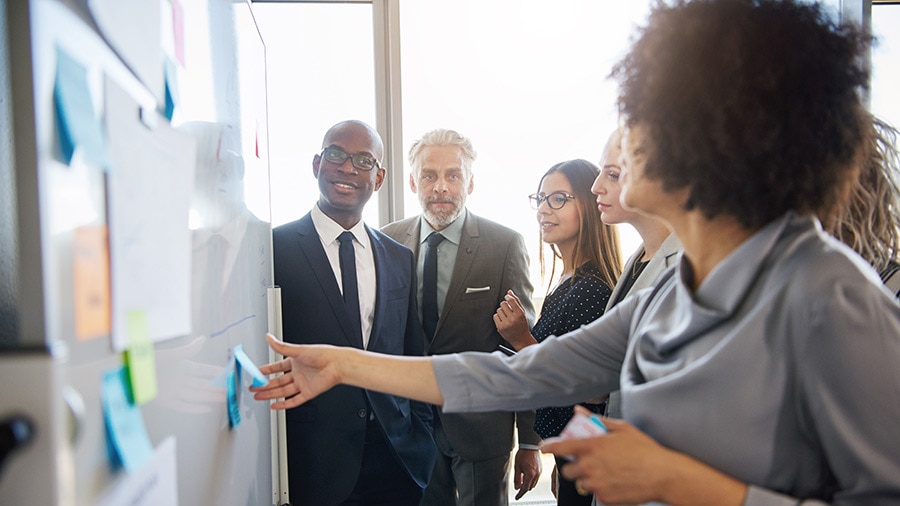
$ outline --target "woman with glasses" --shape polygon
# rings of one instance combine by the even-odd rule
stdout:
[[[529,196],[532,208],[536,210],[542,245],[539,256],[542,278],[547,281],[547,292],[538,321],[530,331],[523,306],[515,293],[509,292],[493,317],[499,333],[518,350],[574,330],[599,318],[603,313],[622,268],[618,234],[614,227],[603,224],[589,188],[599,173],[598,167],[589,161],[577,159],[554,164],[541,178],[537,193]],[[558,436],[573,414],[573,406],[540,408],[536,411],[535,430],[543,439]],[[554,469],[553,477],[558,485],[553,490],[560,506],[591,505],[591,498],[578,494],[572,481],[558,477]],[[594,413],[603,413],[605,402],[581,404]],[[544,255],[547,248],[553,256],[548,260]],[[557,460],[557,469],[565,462]]]

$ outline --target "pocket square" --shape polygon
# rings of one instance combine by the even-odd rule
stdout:
[[[487,286],[483,287],[467,287],[465,293],[467,294],[483,292],[488,291],[490,290],[490,286]]]

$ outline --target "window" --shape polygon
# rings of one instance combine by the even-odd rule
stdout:
[[[273,227],[298,219],[308,212],[318,199],[318,187],[312,172],[312,159],[321,149],[322,138],[328,128],[342,120],[359,119],[375,127],[376,119],[373,49],[372,5],[367,3],[254,3],[253,11],[266,46],[272,219]],[[378,200],[374,195],[365,208],[364,221],[374,226],[378,224]]]
[[[479,155],[473,167],[475,187],[466,204],[475,213],[499,222],[522,233],[531,251],[533,278],[538,283],[537,251],[540,246],[534,211],[528,205],[527,195],[536,192],[541,175],[557,162],[580,157],[598,163],[608,135],[617,125],[615,82],[606,79],[613,64],[624,55],[636,25],[644,22],[650,2],[598,2],[594,0],[560,0],[551,2],[528,0],[434,0],[426,2],[408,1],[401,5],[400,18],[403,98],[403,144],[406,150],[424,132],[436,128],[452,128],[471,139]],[[632,226],[620,226],[624,257],[630,255],[641,242]],[[417,198],[405,187],[404,207],[407,217],[421,212]],[[404,180],[408,179],[410,168],[407,161]]]
[[[900,36],[900,4],[877,4],[872,6],[872,31],[878,41],[872,52],[872,68],[871,109],[874,114],[896,127],[900,129],[900,97],[897,92],[900,88]]]

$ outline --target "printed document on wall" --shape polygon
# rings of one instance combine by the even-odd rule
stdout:
[[[140,108],[133,98],[110,79],[106,79],[106,121],[110,158],[108,181],[108,205],[112,299],[112,341],[114,350],[123,350],[128,346],[127,317],[129,311],[146,311],[149,338],[154,341],[187,335],[191,332],[190,278],[191,240],[188,218],[196,161],[196,144],[192,137],[173,129],[163,120],[150,127],[141,122]]]

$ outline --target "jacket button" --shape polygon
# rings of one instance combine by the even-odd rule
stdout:
[[[365,409],[359,409],[357,415],[361,418],[365,418],[367,415],[367,413]]]

